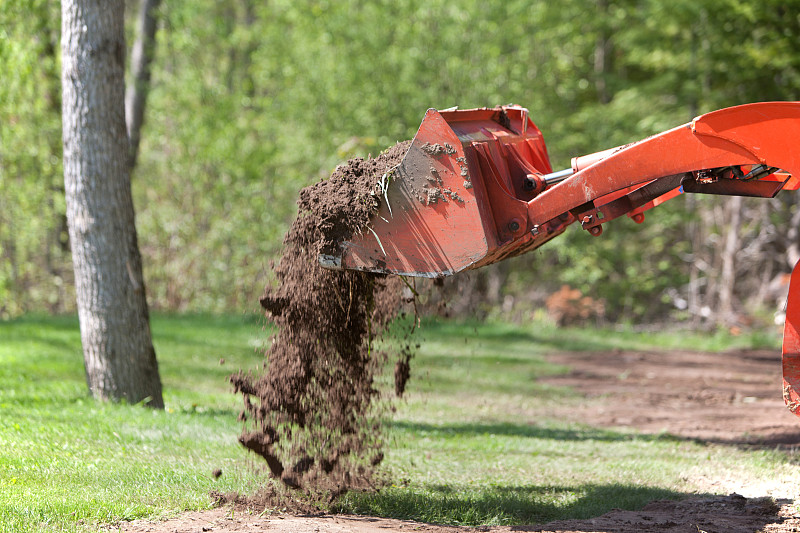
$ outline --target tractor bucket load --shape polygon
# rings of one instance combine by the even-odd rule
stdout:
[[[602,235],[604,223],[625,215],[641,224],[646,211],[685,192],[772,198],[782,190],[800,189],[800,102],[769,102],[741,105],[704,114],[685,124],[634,143],[571,159],[571,168],[556,172],[552,170],[542,134],[522,107],[510,106],[465,110],[428,110],[402,163],[384,175],[374,191],[381,205],[362,232],[341,245],[341,254],[319,256],[322,266],[410,276],[440,277],[483,266],[538,248],[576,222],[593,235]],[[784,339],[784,397],[791,411],[800,414],[800,267],[796,267],[791,280]]]

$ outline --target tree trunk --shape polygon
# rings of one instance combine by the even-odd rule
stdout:
[[[150,67],[155,53],[155,39],[157,24],[155,13],[160,4],[161,0],[140,0],[136,39],[133,44],[131,56],[131,66],[132,82],[125,97],[125,102],[128,136],[130,141],[129,154],[129,162],[131,171],[135,166],[139,149],[141,128],[144,120],[144,112],[151,79],[151,71]]]
[[[741,246],[741,212],[743,204],[742,197],[734,196],[726,199],[728,203],[723,211],[729,223],[723,247],[721,251],[721,258],[722,266],[720,275],[718,321],[724,324],[731,324],[735,322],[734,295],[734,290],[736,278],[736,258]]]
[[[131,191],[124,103],[124,68],[125,58],[124,21],[124,0],[62,0],[62,97],[65,192],[83,350],[88,385],[95,398],[144,403],[152,407],[163,408],[160,377],[151,337],[140,255],[138,248]]]
[[[607,84],[607,80],[610,69],[610,65],[612,50],[612,43],[607,26],[609,6],[607,0],[596,0],[597,14],[597,20],[600,26],[596,37],[594,55],[594,65],[595,86],[597,93],[598,99],[601,104],[610,104],[611,98]]]

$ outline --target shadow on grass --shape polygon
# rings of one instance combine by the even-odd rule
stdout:
[[[397,421],[390,424],[393,429],[434,437],[458,436],[468,438],[492,435],[566,441],[595,441],[614,442],[631,440],[646,441],[681,441],[688,440],[666,434],[653,434],[623,433],[616,431],[590,427],[554,428],[534,425],[505,423],[433,424],[414,422]]]
[[[542,349],[551,350],[576,352],[589,351],[598,351],[612,349],[618,346],[618,341],[613,338],[607,339],[597,333],[597,329],[592,329],[594,334],[585,338],[578,334],[571,334],[566,330],[557,333],[553,331],[543,331],[539,333],[523,330],[520,326],[493,322],[461,321],[449,321],[433,319],[427,319],[424,325],[423,335],[431,339],[435,339],[440,342],[450,342],[467,339],[473,342],[479,342],[504,345],[518,343],[526,343],[540,352]]]
[[[697,495],[650,487],[619,484],[594,485],[589,484],[576,486],[562,485],[507,485],[475,487],[454,487],[446,485],[430,485],[418,488],[392,487],[377,493],[349,494],[338,503],[337,512],[365,514],[431,523],[455,525],[507,525],[540,524],[555,520],[592,518],[601,515],[615,508],[637,510],[653,500],[677,500]]]
[[[5,321],[0,321],[0,338],[6,343],[33,343],[51,348],[53,354],[60,356],[62,352],[70,353],[80,349],[80,331],[77,317],[71,316],[58,316],[30,315],[3,322]]]
[[[566,427],[550,427],[524,424],[500,423],[431,424],[419,422],[394,421],[387,425],[393,430],[436,439],[445,439],[455,437],[467,439],[493,436],[527,438],[568,442],[617,442],[634,441],[650,443],[655,442],[692,443],[703,446],[712,445],[727,446],[746,451],[759,450],[779,450],[791,456],[795,457],[794,461],[800,461],[800,430],[789,430],[768,436],[741,436],[729,438],[697,438],[664,433],[651,434],[635,432],[627,433],[614,430],[588,426]]]
[[[35,328],[50,331],[75,331],[79,329],[79,324],[77,315],[68,314],[64,315],[51,315],[31,313],[26,315],[9,320],[0,322],[0,329],[9,328],[18,328],[23,327]]]
[[[449,437],[474,438],[494,436],[528,438],[569,442],[585,442],[589,441],[610,442],[636,441],[641,442],[682,442],[698,444],[702,446],[711,445],[728,446],[747,451],[758,450],[779,450],[796,457],[800,460],[800,430],[789,430],[768,436],[750,436],[746,435],[728,438],[701,438],[676,435],[668,433],[657,433],[653,434],[636,432],[627,433],[616,430],[587,426],[567,427],[563,428],[521,424],[504,423],[432,424],[417,422],[395,421],[387,424],[392,430],[438,439],[445,439]]]

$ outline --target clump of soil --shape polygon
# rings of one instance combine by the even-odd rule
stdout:
[[[333,271],[319,267],[318,255],[339,253],[339,244],[364,228],[381,201],[374,188],[384,173],[401,162],[408,149],[409,142],[400,143],[375,158],[356,158],[338,167],[331,177],[301,191],[298,203],[298,216],[285,238],[282,257],[274,270],[277,286],[268,286],[260,301],[268,318],[279,328],[266,355],[265,372],[257,376],[240,372],[230,378],[237,393],[242,393],[245,407],[240,416],[246,423],[239,442],[265,459],[272,475],[288,486],[338,494],[352,488],[364,488],[373,485],[375,468],[383,459],[377,390],[373,379],[385,361],[385,355],[375,352],[374,343],[400,306],[400,280],[357,271]]]
[[[309,517],[323,515],[321,508],[313,499],[304,498],[302,494],[293,493],[276,486],[267,485],[260,488],[255,494],[243,495],[237,492],[223,492],[213,489],[209,494],[214,508],[224,507],[234,510],[238,516],[258,515],[266,509],[286,510]],[[170,533],[176,530],[172,529]]]

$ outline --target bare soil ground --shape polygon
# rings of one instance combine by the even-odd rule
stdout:
[[[588,398],[594,407],[584,416],[594,424],[605,427],[632,427],[648,433],[666,432],[678,436],[719,443],[800,446],[800,420],[786,409],[782,396],[781,357],[777,350],[744,350],[713,354],[682,351],[658,352],[610,352],[562,354],[551,357],[552,361],[569,366],[573,370],[568,374],[549,379],[549,383],[572,386]]]
[[[665,432],[681,437],[731,445],[800,448],[800,421],[784,407],[781,395],[780,356],[776,351],[746,351],[717,354],[686,352],[613,352],[562,354],[551,358],[572,368],[569,374],[547,379],[549,383],[574,386],[586,399],[584,411],[561,414],[602,427],[629,427],[652,433]],[[121,531],[131,533],[259,532],[268,531],[279,533],[380,533],[414,531],[445,533],[472,531],[503,533],[515,531],[572,533],[583,532],[652,532],[667,533],[690,532],[769,533],[800,532],[800,510],[792,501],[800,490],[800,482],[791,479],[779,480],[771,488],[742,485],[740,480],[723,477],[707,481],[708,491],[730,495],[674,501],[653,501],[640,511],[615,510],[590,520],[567,520],[532,526],[460,528],[378,518],[347,516],[306,516],[258,514],[225,507],[208,511],[188,513],[164,522],[138,521],[118,525]]]

